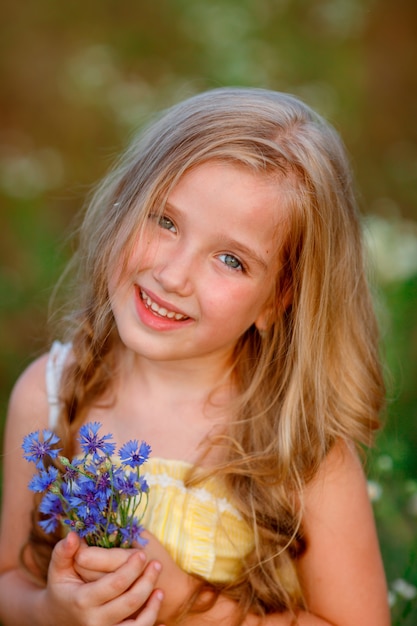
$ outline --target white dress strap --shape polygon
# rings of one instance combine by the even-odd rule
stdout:
[[[48,428],[53,431],[57,424],[61,406],[59,398],[59,392],[62,375],[65,363],[72,346],[71,342],[63,344],[56,340],[52,345],[46,367],[46,386],[49,408]]]

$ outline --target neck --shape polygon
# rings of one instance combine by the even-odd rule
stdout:
[[[95,418],[100,421],[107,419],[106,425],[119,442],[140,436],[151,445],[155,457],[183,459],[193,463],[199,458],[207,437],[222,432],[230,417],[230,404],[233,394],[233,388],[230,378],[227,374],[227,362],[221,363],[210,358],[199,361],[191,360],[175,362],[149,360],[123,348],[119,354],[119,368],[114,389],[114,401],[109,410],[103,412]],[[210,457],[205,460],[210,461],[215,453],[210,447]]]
[[[171,398],[178,396],[190,400],[197,397],[206,398],[216,389],[230,387],[230,377],[228,373],[230,358],[228,357],[223,359],[206,357],[199,359],[176,361],[157,361],[147,359],[130,351],[124,350],[121,361],[121,374],[124,380],[133,379],[139,384],[146,386],[148,392],[154,390],[156,394],[161,394],[162,390],[169,393]]]

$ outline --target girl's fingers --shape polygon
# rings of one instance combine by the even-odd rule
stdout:
[[[80,543],[79,537],[75,533],[71,533],[65,538],[57,543],[52,553],[48,576],[51,581],[55,581],[61,580],[64,578],[74,578],[75,575],[73,565],[74,561],[74,557],[79,547]]]
[[[153,592],[150,596],[149,599],[143,608],[136,617],[135,619],[123,621],[123,625],[146,626],[154,626],[158,616],[164,596],[162,591],[158,589]],[[164,626],[159,621],[157,626]]]
[[[115,570],[128,560],[133,551],[138,551],[135,549],[115,548],[109,549],[87,545],[82,543],[78,551],[75,556],[75,559],[77,566],[86,570],[94,570],[102,572],[110,572]]]
[[[144,571],[141,553],[137,552],[130,557],[128,561],[116,571],[108,574],[98,581],[85,585],[83,592],[86,596],[81,600],[98,607],[103,616],[103,623],[116,624],[140,611],[148,602],[151,595],[155,590],[156,583],[162,566],[157,562],[152,562],[147,565]],[[155,610],[159,610],[160,600],[158,594],[151,603],[146,615],[152,616]],[[153,622],[143,621],[144,626]]]
[[[118,597],[129,589],[138,579],[142,579],[142,574],[144,575],[145,562],[143,553],[138,552],[129,556],[129,559],[116,570],[106,574],[98,580],[90,583],[86,586],[86,594],[90,595],[94,600],[95,604],[100,605],[111,601]]]
[[[158,614],[160,610],[163,599],[163,593],[161,590],[157,590],[151,594],[149,600],[144,608],[139,614],[134,623],[137,626],[153,626],[157,619]],[[159,626],[164,626],[160,624]]]
[[[90,547],[84,546],[75,554],[74,565],[74,569],[85,582],[92,582],[98,580],[108,573],[113,572],[125,564],[132,554],[138,552],[138,550],[123,549],[113,548],[110,550],[104,548]],[[146,559],[145,555],[141,551],[143,563],[145,563]]]
[[[100,579],[83,584],[76,574],[73,567],[74,556],[80,544],[77,537],[68,537],[58,545],[51,561],[50,578],[53,596],[61,602],[69,602],[68,609],[74,616],[82,615],[87,619],[88,615],[97,623],[107,626],[118,624],[126,620],[139,626],[153,626],[161,606],[162,596],[155,589],[158,578],[161,571],[161,564],[157,561],[152,561],[146,565],[146,557],[142,550],[132,550],[128,558],[115,570],[109,573],[104,573]],[[64,583],[66,591],[63,597]]]

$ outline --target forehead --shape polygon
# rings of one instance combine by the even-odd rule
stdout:
[[[260,224],[263,220],[267,220],[270,226],[281,224],[287,218],[285,181],[277,175],[258,171],[253,168],[232,162],[222,161],[208,161],[188,169],[175,184],[168,195],[167,204],[184,211],[200,211],[209,210],[214,214],[220,211],[224,219],[234,219],[238,222],[245,218],[253,219]]]

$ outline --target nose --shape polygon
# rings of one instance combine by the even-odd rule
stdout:
[[[187,296],[191,295],[193,288],[192,274],[193,268],[193,256],[191,251],[187,250],[185,246],[176,245],[163,248],[161,245],[156,252],[154,262],[152,273],[154,278],[162,287],[168,293],[176,293],[182,296]]]

